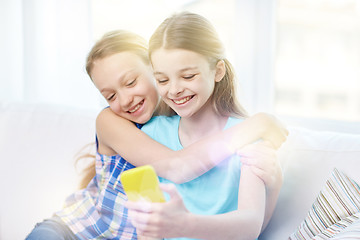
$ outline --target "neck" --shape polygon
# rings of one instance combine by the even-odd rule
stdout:
[[[201,111],[194,115],[188,118],[181,118],[179,126],[179,135],[180,141],[183,147],[188,146],[197,141],[205,137],[222,130],[226,124],[228,117],[218,115],[212,107],[206,109],[202,109]]]

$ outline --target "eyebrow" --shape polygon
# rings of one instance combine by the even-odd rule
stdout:
[[[190,70],[194,70],[198,68],[196,67],[186,67],[184,68],[179,70],[178,72],[181,72],[179,73]],[[165,73],[158,71],[153,72],[154,75],[160,75]]]
[[[105,88],[99,91],[102,93],[107,91],[111,91],[111,89]]]

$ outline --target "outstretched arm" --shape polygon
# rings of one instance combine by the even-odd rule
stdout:
[[[285,140],[287,134],[286,130],[277,119],[267,114],[261,113],[247,119],[233,127],[206,138],[179,151],[173,151],[157,142],[138,129],[134,124],[129,121],[118,116],[108,108],[102,111],[97,117],[96,126],[99,143],[99,152],[108,155],[112,155],[119,154],[135,166],[139,166],[147,164],[153,165],[158,175],[177,183],[189,181],[204,173],[232,154],[238,149],[247,144],[255,141],[261,138],[267,139],[273,143],[273,145],[278,146]],[[209,151],[215,147],[217,151]]]

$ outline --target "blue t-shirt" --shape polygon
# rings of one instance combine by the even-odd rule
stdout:
[[[175,184],[176,187],[183,199],[185,205],[190,212],[203,215],[212,215],[226,213],[237,209],[238,203],[238,193],[241,167],[241,163],[238,155],[234,155],[219,163],[219,164],[204,174],[193,180],[182,184]],[[153,118],[141,129],[155,140],[168,147],[174,150],[179,150],[183,148],[180,142],[178,133],[180,118],[180,116],[176,115],[171,117],[159,116]],[[230,127],[242,121],[243,120],[230,117],[227,122],[225,129]],[[160,177],[159,180],[164,183],[173,183],[170,181]],[[209,151],[216,151],[216,149],[209,149]],[[181,239],[185,238],[177,238]]]

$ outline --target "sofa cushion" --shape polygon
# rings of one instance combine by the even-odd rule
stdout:
[[[334,234],[348,226],[346,225],[339,226],[340,221],[360,211],[360,188],[358,184],[344,173],[334,169],[330,178],[329,178],[310,209],[307,214],[307,216],[297,229],[288,239],[295,240],[311,239],[323,232],[323,236],[327,236],[326,231]],[[334,231],[330,232],[332,226]],[[348,221],[343,221],[344,223],[348,223]],[[335,231],[336,227],[337,231]]]
[[[360,166],[359,162],[360,158],[360,135],[354,134],[349,134],[337,132],[317,131],[299,127],[289,127],[289,134],[288,139],[281,148],[278,154],[280,160],[283,168],[284,180],[276,208],[268,226],[258,239],[263,240],[287,239],[305,218],[308,211],[311,207],[323,186],[334,168],[338,168],[353,178],[356,182],[360,183]]]
[[[330,239],[335,240],[353,239],[359,239],[360,229],[360,214],[357,214],[358,219],[355,221],[345,229],[339,233],[337,234],[332,238]]]
[[[330,227],[325,230],[321,233],[314,237],[314,240],[335,239],[359,239],[360,235],[360,213],[357,213],[345,218],[338,222],[334,224]]]

